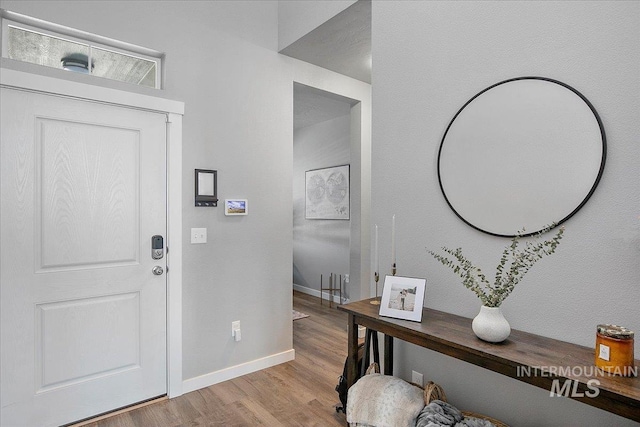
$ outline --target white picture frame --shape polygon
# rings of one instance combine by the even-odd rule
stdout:
[[[390,317],[418,322],[422,321],[423,306],[426,287],[426,279],[387,275],[385,277],[379,312],[380,316]]]
[[[234,198],[236,199],[225,199],[224,204],[225,211],[225,215],[229,216],[248,215],[248,199],[240,199]]]

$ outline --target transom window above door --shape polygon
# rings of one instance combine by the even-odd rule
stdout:
[[[164,55],[160,52],[88,33],[7,11],[2,10],[2,57],[48,67],[61,69],[153,88],[161,88],[161,66]]]

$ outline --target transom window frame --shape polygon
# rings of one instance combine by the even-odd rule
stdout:
[[[148,61],[155,62],[155,87],[128,82],[135,86],[159,89],[164,89],[164,70],[165,54],[162,52],[125,42],[57,24],[6,10],[0,8],[1,32],[1,58],[24,63],[31,63],[31,62],[12,59],[8,56],[9,48],[8,44],[10,27],[16,28],[58,39],[84,45],[89,47],[89,52],[93,48]],[[106,78],[113,81],[121,81],[105,77],[97,76],[87,73],[93,77]],[[47,66],[35,64],[33,65],[52,68]],[[89,62],[91,58],[89,54]]]

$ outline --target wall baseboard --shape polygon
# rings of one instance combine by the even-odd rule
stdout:
[[[291,349],[283,352],[220,370],[189,379],[183,381],[182,388],[182,393],[187,393],[251,373],[294,360],[295,356],[295,350]]]
[[[320,298],[320,291],[318,290],[298,285],[294,283],[293,285],[293,289],[302,293],[314,296]],[[345,302],[340,301],[339,295],[333,295],[333,302],[338,304],[342,304]],[[329,302],[329,293],[323,292],[322,298]]]

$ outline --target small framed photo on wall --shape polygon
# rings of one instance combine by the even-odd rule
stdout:
[[[248,199],[225,199],[224,208],[225,206],[225,215],[229,216],[242,215],[248,215]]]
[[[382,316],[414,321],[421,322],[426,284],[426,279],[420,278],[413,278],[387,275],[385,278],[379,313]]]

